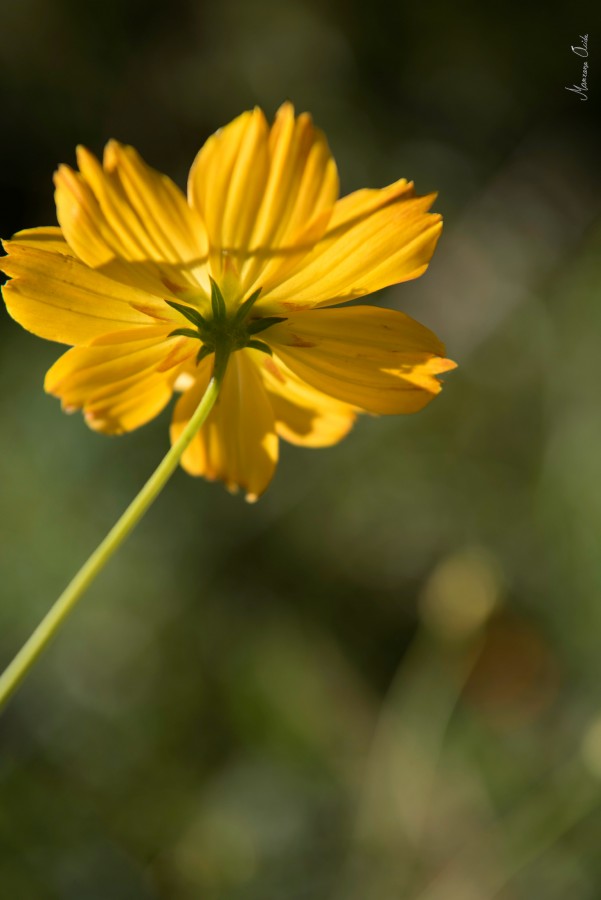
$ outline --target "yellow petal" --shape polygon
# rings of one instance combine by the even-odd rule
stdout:
[[[70,256],[74,255],[72,250],[65,238],[60,227],[54,226],[42,226],[23,230],[14,235],[10,242],[17,242],[22,247],[28,247],[49,252]],[[0,259],[0,269],[2,265],[2,259]]]
[[[116,434],[132,430],[144,424],[157,415],[170,399],[178,369],[164,372],[160,366],[176,338],[167,339],[164,326],[149,326],[111,335],[106,335],[90,346],[73,348],[59,358],[46,375],[45,386],[46,391],[60,398],[64,409],[68,411],[83,409],[87,423],[96,430]]]
[[[292,444],[313,448],[330,446],[343,439],[353,426],[356,416],[355,408],[322,393],[297,376],[277,357],[264,356],[261,369],[267,393],[275,414],[277,434]]]
[[[301,312],[290,315],[287,321],[269,329],[269,343],[281,359],[296,375],[324,393],[372,413],[381,414],[409,413],[422,409],[441,389],[441,384],[435,376],[456,367],[454,363],[444,357],[444,347],[432,332],[401,312],[373,307],[360,306],[343,309],[327,309]]]
[[[268,163],[267,145],[269,129],[262,111],[257,108],[240,116],[210,137],[198,154],[192,166],[188,183],[189,202],[206,223],[211,248],[213,277],[218,278],[222,275],[222,261],[227,256],[234,256],[235,250],[245,252],[264,189]],[[234,259],[238,268],[241,259]]]
[[[199,152],[191,168],[188,185],[189,203],[200,215],[206,224],[211,252],[212,277],[219,279],[222,273],[224,260],[239,249],[245,250],[253,220],[263,192],[268,164],[267,150],[268,128],[264,115],[259,108],[241,115],[228,125],[210,137]],[[239,269],[239,258],[234,261]]]
[[[306,253],[324,231],[338,194],[338,178],[336,168],[323,134],[313,127],[310,116],[304,114],[295,119],[293,107],[287,102],[280,108],[270,131],[262,112],[258,109],[243,114],[208,140],[194,162],[189,179],[189,200],[207,223],[212,252],[213,276],[219,278],[223,272],[225,260],[231,260],[239,280],[241,293],[247,293],[253,286],[273,279],[275,272]]]
[[[78,257],[88,265],[99,269],[114,278],[158,296],[193,288],[208,287],[206,268],[207,244],[204,226],[198,214],[190,210],[182,193],[169,179],[147,166],[134,149],[112,141],[107,145],[103,166],[86,148],[78,147],[77,154],[80,173],[61,165],[55,175],[57,216],[66,239]]]
[[[182,458],[182,465],[190,474],[203,476],[210,480],[222,480],[230,490],[244,489],[248,501],[256,500],[265,490],[272,478],[278,458],[278,441],[275,431],[274,414],[266,394],[256,362],[259,352],[246,350],[234,353],[230,358],[219,398],[207,421],[185,452]],[[198,366],[196,383],[184,393],[176,405],[171,430],[172,443],[176,441],[198,405],[208,384],[213,363],[210,357]]]
[[[120,329],[149,323],[149,316],[134,307],[145,307],[150,302],[157,303],[143,292],[116,282],[89,268],[65,251],[57,235],[53,234],[48,242],[38,229],[19,233],[4,245],[9,255],[0,260],[0,268],[13,279],[3,287],[3,294],[10,315],[25,328],[41,337],[69,344],[85,343],[102,334]],[[160,307],[169,308],[162,302]]]
[[[182,191],[166,176],[149,167],[133,147],[121,144],[113,140],[106,145],[104,156],[104,168],[108,176],[119,191],[121,198],[126,200],[135,216],[133,228],[141,233],[141,243],[148,254],[163,261],[187,266],[202,265],[206,262],[208,243],[204,224],[196,212],[191,210]]]
[[[249,258],[242,270],[242,279],[247,290],[258,284],[269,284],[290,268],[298,258],[302,258],[325,230],[338,196],[339,184],[337,169],[324,134],[313,126],[311,118],[306,112],[295,118],[292,104],[286,103],[278,110],[269,138],[269,172],[260,206],[249,243]]]
[[[325,234],[315,247],[296,267],[295,271],[278,284],[266,286],[256,308],[264,314],[332,305],[360,297],[389,285],[416,278],[424,272],[433,253],[442,228],[441,216],[427,213],[436,195],[415,198],[412,185],[402,181],[381,191],[361,190],[337,202]]]

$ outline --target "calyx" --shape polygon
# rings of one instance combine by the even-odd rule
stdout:
[[[262,341],[253,339],[255,335],[285,320],[285,317],[271,316],[260,318],[250,318],[251,311],[261,292],[261,287],[253,292],[240,306],[233,315],[228,316],[226,304],[218,284],[211,277],[211,296],[212,318],[205,317],[194,307],[168,300],[164,301],[186,318],[195,328],[182,327],[170,332],[169,336],[184,336],[200,340],[202,345],[197,355],[196,363],[218,350],[230,353],[247,347],[271,354],[271,348]]]

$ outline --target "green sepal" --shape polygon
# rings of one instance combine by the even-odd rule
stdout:
[[[272,351],[270,347],[265,343],[261,341],[255,340],[249,340],[245,347],[260,351],[272,356]]]
[[[233,320],[233,324],[237,325],[244,321],[254,304],[257,300],[262,290],[261,286],[249,296],[239,307]]]
[[[224,299],[219,287],[215,280],[210,276],[211,290],[211,302],[214,319],[218,321],[222,321],[226,319],[227,311]]]
[[[179,328],[169,333],[168,337],[177,336],[183,336],[190,337],[196,339],[200,338],[199,332],[192,329],[186,328]]]
[[[196,364],[198,364],[205,358],[211,354],[215,352],[214,349],[205,344],[200,349],[196,357]]]
[[[185,306],[174,301],[166,300],[165,302],[171,307],[173,308],[198,327],[203,327],[206,325],[206,321],[200,312],[191,307]]]
[[[249,334],[257,334],[266,329],[281,322],[286,321],[286,317],[273,316],[271,317],[266,317],[249,322],[247,326],[247,330]]]

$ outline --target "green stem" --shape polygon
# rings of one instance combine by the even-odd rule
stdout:
[[[184,452],[205,421],[217,399],[226,369],[229,352],[216,353],[213,375],[197,408],[179,438],[172,446],[140,491],[102,541],[83,565],[8,666],[0,677],[0,710],[20,684],[83,594],[155,500],[175,470]]]

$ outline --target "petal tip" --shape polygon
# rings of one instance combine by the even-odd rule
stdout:
[[[437,374],[441,374],[452,371],[458,368],[458,363],[453,360],[446,358],[440,358],[438,362],[437,369]]]
[[[280,105],[276,112],[276,119],[285,116],[294,118],[295,112],[295,108],[292,102],[287,99]]]
[[[80,168],[88,162],[95,162],[96,160],[93,154],[86,146],[82,144],[78,144],[76,147],[76,158],[79,168]]]
[[[105,145],[103,153],[103,164],[105,169],[109,171],[113,170],[117,166],[122,149],[122,146],[116,140],[111,138]]]
[[[60,163],[55,171],[53,175],[53,181],[56,187],[58,187],[60,183],[65,183],[73,173],[73,169],[69,165],[64,163]]]

